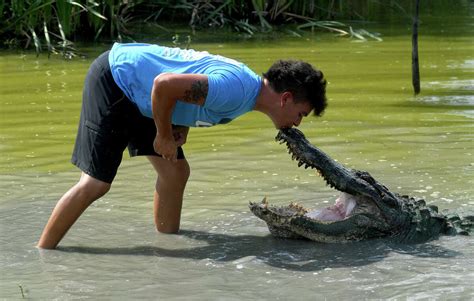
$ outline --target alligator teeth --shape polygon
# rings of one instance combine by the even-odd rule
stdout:
[[[305,164],[304,168],[306,169],[310,166],[308,164]]]
[[[300,167],[305,163],[301,161],[299,162],[298,163],[298,167]]]
[[[335,189],[335,185],[327,179],[323,177],[324,181],[326,182],[326,186],[328,186],[334,189]]]

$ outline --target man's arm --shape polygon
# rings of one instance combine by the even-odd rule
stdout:
[[[182,101],[198,105],[204,105],[208,91],[208,79],[206,75],[196,74],[182,74],[164,73],[157,76],[154,80],[151,96],[153,117],[157,130],[157,134],[154,143],[154,148],[156,152],[162,155],[165,159],[176,162],[177,158],[177,145],[174,138],[171,122],[171,118],[172,112],[178,99]]]

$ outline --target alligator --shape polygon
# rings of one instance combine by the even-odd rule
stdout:
[[[474,227],[474,216],[467,216],[461,217],[455,213],[447,214],[440,213],[435,205],[427,205],[424,200],[391,192],[388,188],[373,178],[368,172],[347,168],[310,143],[301,131],[295,128],[288,128],[279,130],[276,140],[286,144],[293,159],[298,161],[298,167],[315,168],[329,186],[341,192],[334,205],[319,209],[309,209],[297,203],[291,203],[287,206],[274,206],[269,204],[265,197],[262,202],[250,202],[249,207],[252,213],[266,222],[270,232],[273,236],[281,238],[304,239],[326,243],[339,243],[389,237],[400,243],[419,243],[438,238],[440,234],[453,235],[468,235]]]

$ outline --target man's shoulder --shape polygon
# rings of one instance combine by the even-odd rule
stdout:
[[[259,81],[260,76],[247,66],[243,63],[232,59],[220,56],[215,56],[212,62],[209,63],[210,66],[206,73],[210,75],[222,76],[222,78],[231,81],[248,81],[252,82],[256,80]]]

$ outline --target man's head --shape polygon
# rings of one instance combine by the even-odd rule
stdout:
[[[316,116],[321,116],[327,105],[325,93],[326,87],[326,81],[322,72],[314,68],[309,64],[305,62],[297,60],[279,60],[272,65],[267,72],[262,75],[268,81],[271,87],[275,92],[280,93],[283,101],[290,100],[295,105],[297,110],[308,113],[313,109]],[[302,114],[301,118],[307,115],[308,114]]]

